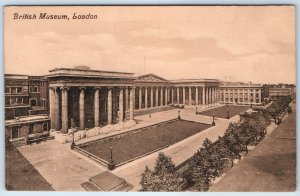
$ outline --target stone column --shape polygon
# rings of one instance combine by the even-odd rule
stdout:
[[[85,92],[84,91],[85,89],[84,88],[80,88],[79,103],[79,107],[80,123],[80,130],[84,130],[85,128],[85,118],[84,103]]]
[[[165,106],[169,105],[168,104],[168,88],[166,86],[165,91]]]
[[[185,106],[185,94],[186,96],[185,90],[185,86],[182,87],[183,91],[183,103]]]
[[[161,95],[160,100],[161,98],[160,106],[161,106],[165,105],[163,103],[163,87],[160,87],[161,91]]]
[[[215,87],[212,87],[212,104],[215,104]]]
[[[237,89],[237,95],[238,93],[237,99],[238,97],[238,103],[240,103],[240,91],[241,90]]]
[[[112,123],[112,87],[109,87],[108,90],[107,105],[107,121],[108,125],[111,125]]]
[[[261,89],[258,90],[258,95],[259,103],[261,103]]]
[[[129,102],[128,95],[129,94],[128,87],[126,87],[125,90],[125,108],[127,112],[129,107],[128,108],[129,103],[128,105]]]
[[[52,87],[49,87],[49,98],[50,102],[49,104],[50,116],[50,120],[51,124],[50,125],[51,129],[55,129],[55,118],[54,120],[55,114],[55,96],[54,91]]]
[[[177,88],[177,104],[180,104],[179,97],[179,87],[175,87]]]
[[[153,106],[153,87],[151,86],[150,99],[150,108],[154,107]]]
[[[93,126],[97,127],[101,126],[99,124],[99,106],[100,108],[99,99],[99,88],[96,87],[95,89],[94,96],[94,115],[95,125]]]
[[[68,89],[64,87],[61,88],[62,100],[62,114],[61,112],[62,116],[62,133],[68,133]]]
[[[189,105],[192,105],[192,97],[191,86],[189,86]]]
[[[59,104],[60,106],[59,99],[59,94],[57,90],[58,90],[55,86],[54,92],[55,96],[54,94],[55,98],[55,107],[54,112],[55,110],[54,114],[55,124],[55,129],[56,131],[60,130],[60,118],[59,111],[60,107]]]
[[[248,89],[248,103],[250,104],[251,103],[250,94],[250,89]]]
[[[195,89],[195,98],[196,100],[195,101],[196,105],[199,105],[198,90],[198,86],[196,86]]]
[[[174,87],[171,87],[171,103],[174,104]]]
[[[150,89],[150,108],[153,108],[153,86],[151,86]]]
[[[156,99],[155,98],[156,101],[155,106],[158,107],[158,87],[156,87],[156,92],[155,97]]]
[[[145,109],[149,108],[148,107],[148,87],[145,87]]]
[[[142,90],[140,86],[139,89],[139,109],[142,109]]]
[[[119,93],[119,122],[123,122],[124,114],[123,99],[123,88],[120,88]]]
[[[205,86],[203,86],[202,89],[202,104],[204,107],[205,103]]]
[[[135,88],[133,87],[131,87],[130,92],[130,120],[133,120],[134,118],[134,92]]]
[[[209,87],[207,87],[206,90],[206,104],[209,105]]]

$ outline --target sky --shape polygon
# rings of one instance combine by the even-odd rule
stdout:
[[[195,79],[206,78],[235,81],[259,83],[296,83],[295,34],[295,8],[291,6],[170,6],[132,6],[66,7],[36,7],[6,7],[4,11],[4,59],[5,73],[35,75],[47,75],[49,70],[62,67],[71,68],[75,66],[84,65],[96,70],[118,71],[135,73],[136,76],[149,73],[153,73],[167,79]],[[67,14],[71,20],[29,20],[13,19],[14,13],[23,14],[36,14],[38,18],[40,13],[57,14]],[[86,14],[98,15],[96,20],[73,20],[72,15]]]

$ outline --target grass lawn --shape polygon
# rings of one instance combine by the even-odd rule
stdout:
[[[104,142],[82,147],[85,150],[99,157],[108,161],[110,160],[110,152],[109,148],[113,146],[113,161],[117,164],[121,163],[145,154],[178,142],[210,127],[211,125],[181,120],[178,120],[166,123],[165,123],[150,127],[140,132],[134,133],[132,132],[125,135],[123,137],[111,139]]]
[[[227,107],[229,110],[229,117],[232,118],[232,117],[241,113],[244,112],[250,108],[249,106],[240,106],[228,105],[228,107],[226,106],[219,107],[214,109],[204,111],[199,113],[200,115],[211,116],[215,115],[215,117],[220,118],[227,118]]]
[[[5,150],[5,185],[7,190],[20,191],[54,191],[54,190],[51,186],[38,172],[29,162],[16,148],[13,148],[9,150]]]

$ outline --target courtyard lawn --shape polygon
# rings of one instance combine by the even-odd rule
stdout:
[[[180,141],[204,130],[212,126],[211,125],[193,122],[181,120],[177,120],[175,121],[169,122],[150,127],[139,132],[135,133],[132,132],[127,134],[122,137],[111,139],[101,143],[101,142],[82,147],[81,148],[99,157],[108,161],[110,160],[110,147],[113,147],[113,160],[115,164],[119,164],[157,150],[168,146],[176,143]]]
[[[9,150],[5,150],[5,185],[7,190],[20,191],[54,191],[54,190],[51,186],[40,174],[29,162],[16,148],[13,148]]]
[[[215,117],[220,118],[227,118],[227,107],[229,110],[229,117],[231,118],[236,115],[240,115],[239,114],[244,112],[250,108],[249,106],[243,106],[227,105],[229,106],[224,106],[209,110],[204,111],[199,113],[200,115],[211,116],[215,115]]]

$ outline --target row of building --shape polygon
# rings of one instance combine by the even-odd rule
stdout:
[[[71,69],[63,68],[57,68],[49,71],[49,75],[43,76],[31,76],[23,75],[5,74],[5,119],[6,135],[11,139],[23,137],[35,137],[37,133],[41,133],[54,129],[63,133],[67,133],[69,128],[76,127],[83,129],[97,127],[122,122],[127,119],[133,120],[135,112],[139,111],[162,107],[187,106],[206,106],[218,103],[230,104],[253,105],[261,105],[266,99],[274,100],[281,96],[295,96],[295,85],[265,85],[221,82],[216,79],[195,79],[167,80],[154,74],[148,74],[136,77],[131,73],[103,71],[78,68]]]

